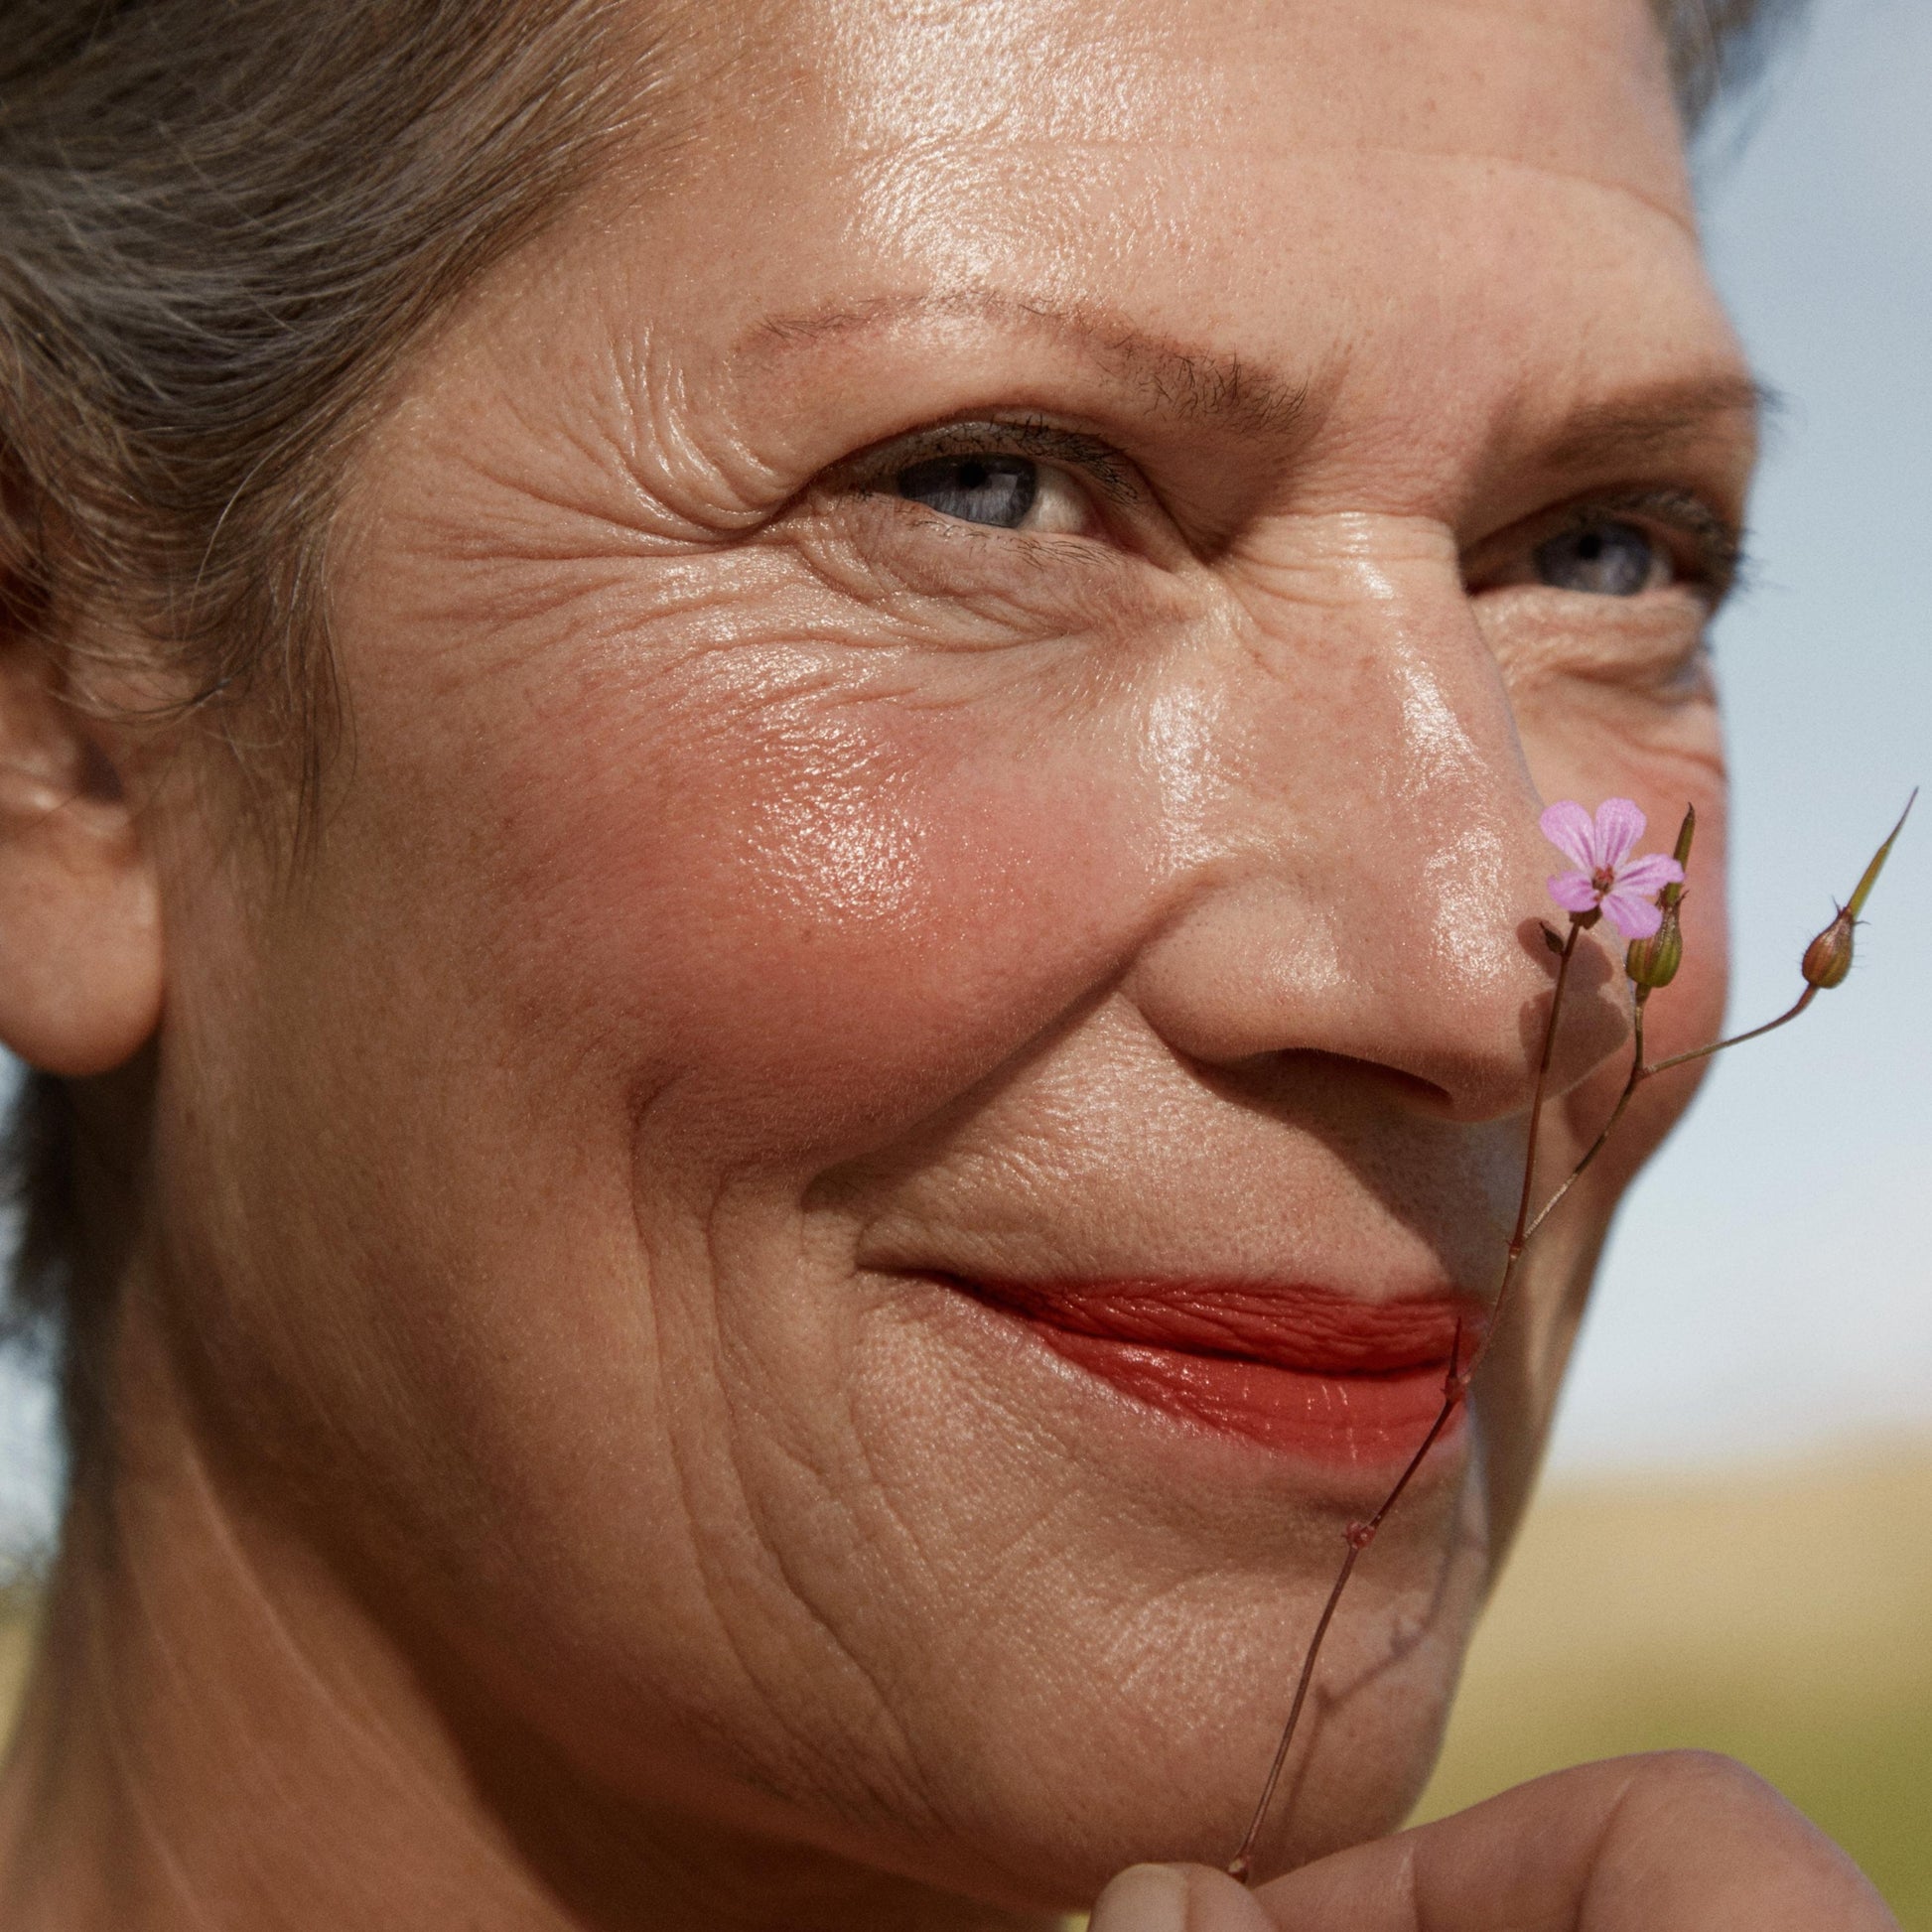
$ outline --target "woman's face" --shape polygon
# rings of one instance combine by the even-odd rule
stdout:
[[[156,808],[170,946],[151,1277],[226,1492],[311,1539],[459,1711],[490,1710],[590,1804],[779,1836],[991,1900],[1073,1901],[1130,1859],[1232,1852],[1337,1557],[1428,1426],[1450,1338],[1494,1298],[1550,982],[1541,802],[1631,795],[1666,848],[1687,801],[1701,813],[1683,973],[1651,1015],[1666,1048],[1714,1026],[1722,988],[1722,761],[1700,631],[1725,575],[1750,460],[1749,386],[1701,267],[1661,53],[1640,0],[1116,0],[791,1],[712,10],[667,35],[653,137],[427,343],[354,465],[333,558],[334,627],[350,725],[320,843],[292,887],[255,872],[185,781]],[[1683,1101],[1662,1091],[1535,1248],[1474,1399],[1357,1573],[1268,1863],[1394,1825],[1425,1778],[1470,1620],[1531,1475],[1590,1267],[1618,1191]],[[1554,1178],[1593,1133],[1618,1085],[1627,998],[1603,931],[1585,941],[1544,1161]]]

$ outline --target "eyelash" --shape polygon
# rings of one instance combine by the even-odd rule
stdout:
[[[905,435],[851,461],[850,480],[868,492],[890,493],[893,478],[917,462],[943,457],[1020,456],[1076,470],[1096,484],[1106,500],[1119,508],[1140,502],[1144,493],[1115,450],[1098,438],[1035,417],[956,422]],[[1741,530],[1703,496],[1689,489],[1665,486],[1612,492],[1574,503],[1538,532],[1536,542],[1603,520],[1639,519],[1656,528],[1667,547],[1680,556],[1687,543],[1693,580],[1708,591],[1715,608],[1732,592],[1749,567]]]
[[[1688,540],[1693,579],[1709,591],[1715,605],[1725,600],[1749,568],[1743,532],[1697,492],[1672,486],[1614,492],[1575,503],[1537,537],[1537,543],[1607,520],[1641,521],[1652,526],[1669,548],[1679,550],[1669,539]]]
[[[903,436],[854,461],[852,480],[861,487],[886,493],[894,476],[919,462],[944,457],[1019,456],[1079,471],[1096,484],[1109,502],[1123,506],[1141,501],[1142,493],[1116,452],[1100,440],[1035,417],[1011,421],[992,420],[949,424]]]

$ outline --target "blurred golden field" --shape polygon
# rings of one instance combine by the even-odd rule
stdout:
[[[1741,1475],[1552,1487],[1535,1506],[1472,1650],[1443,1759],[1418,1816],[1433,1818],[1568,1762],[1674,1745],[1721,1749],[1750,1764],[1847,1848],[1883,1891],[1908,1932],[1932,1932],[1932,1445],[1919,1444]]]
[[[1473,1649],[1442,1763],[1418,1816],[1436,1817],[1549,1769],[1594,1757],[1683,1744],[1725,1750],[1753,1765],[1853,1853],[1888,1897],[1908,1932],[1932,1932],[1932,1445],[1904,1445],[1882,1452],[1736,1475],[1554,1486],[1538,1500]],[[0,1729],[12,1708],[24,1669],[30,1601],[18,1591],[0,1595]]]

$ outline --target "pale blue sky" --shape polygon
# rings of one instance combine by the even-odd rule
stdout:
[[[1706,214],[1714,264],[1760,370],[1787,398],[1756,500],[1753,582],[1720,627],[1736,786],[1737,1021],[1769,1017],[1793,996],[1797,953],[1851,884],[1913,784],[1932,777],[1932,8],[1923,0],[1819,0],[1802,38],[1780,62],[1746,147],[1726,161],[1722,139],[1706,169]],[[1798,1026],[1722,1065],[1676,1140],[1632,1193],[1609,1256],[1552,1451],[1556,1467],[1573,1472],[1777,1454],[1898,1428],[1932,1430],[1932,797],[1871,906],[1855,978]],[[48,1472],[40,1393],[0,1369],[0,1546],[43,1514]]]
[[[1819,0],[1800,39],[1780,62],[1742,153],[1707,164],[1704,201],[1712,262],[1760,372],[1786,396],[1754,505],[1753,580],[1718,630],[1734,773],[1735,1024],[1767,1018],[1790,1003],[1799,949],[1852,886],[1914,784],[1932,778],[1932,8],[1922,0]],[[1932,1430],[1932,801],[1925,799],[1869,908],[1854,978],[1796,1026],[1722,1062],[1682,1130],[1631,1194],[1603,1271],[1552,1453],[1565,1470],[1765,1454],[1903,1426]]]

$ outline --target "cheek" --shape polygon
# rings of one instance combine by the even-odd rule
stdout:
[[[835,1156],[920,1118],[1013,1054],[1104,972],[1146,891],[1131,776],[1112,784],[1105,757],[1056,757],[991,707],[936,705],[841,689],[774,694],[708,681],[639,712],[633,694],[572,705],[570,717],[522,737],[503,778],[522,806],[506,820],[489,887],[501,899],[491,926],[521,932],[512,972],[585,1035],[617,1039],[646,1089],[678,1083],[680,1133],[710,1138],[714,1157]]]

